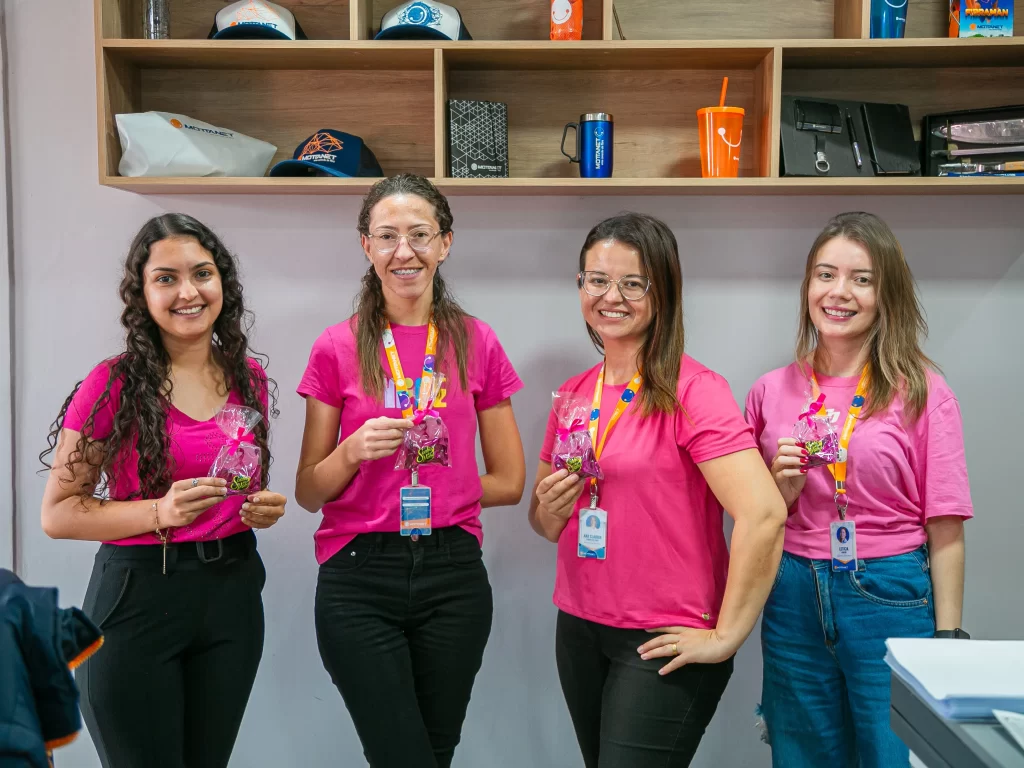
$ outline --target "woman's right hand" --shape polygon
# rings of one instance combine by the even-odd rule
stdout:
[[[226,481],[221,478],[204,477],[200,478],[181,480],[173,483],[167,492],[157,503],[155,524],[159,529],[189,525],[201,514],[224,499],[227,494]]]
[[[585,483],[577,474],[571,474],[565,469],[561,469],[547,476],[537,485],[536,496],[539,503],[538,512],[567,521],[573,512],[575,504],[583,491]]]
[[[412,419],[397,419],[385,417],[376,417],[368,420],[343,442],[343,447],[348,458],[354,463],[374,460],[393,455],[402,444],[405,433],[414,426]]]
[[[779,448],[772,462],[770,470],[772,475],[788,509],[797,499],[805,486],[808,460],[808,454],[805,448],[795,438],[785,437],[778,440]]]

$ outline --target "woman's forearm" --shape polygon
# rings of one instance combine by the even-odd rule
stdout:
[[[50,538],[90,541],[114,541],[156,531],[157,525],[156,515],[153,509],[153,500],[119,501],[101,501],[95,498],[75,496],[51,503],[44,503],[41,514],[42,529]]]
[[[339,497],[358,471],[361,462],[351,457],[345,440],[341,443],[322,461],[302,469],[297,473],[295,494],[297,503],[309,512],[317,512],[328,502]]]
[[[525,479],[521,476],[516,477],[493,473],[489,473],[479,476],[482,488],[481,507],[485,508],[501,506],[515,506],[521,501]]]
[[[962,517],[943,516],[931,519],[926,525],[929,547],[930,568],[936,626],[937,631],[960,628],[962,620],[965,562],[965,543]]]

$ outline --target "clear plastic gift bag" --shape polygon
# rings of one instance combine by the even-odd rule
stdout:
[[[839,461],[839,437],[824,408],[825,394],[820,394],[800,416],[794,428],[792,436],[803,445],[808,454],[807,468],[833,464]]]
[[[590,401],[573,393],[557,392],[553,394],[553,406],[557,422],[555,440],[552,452],[552,466],[555,471],[566,469],[582,478],[592,477],[603,480],[603,475],[597,460],[588,427],[591,408]]]
[[[450,468],[450,441],[448,429],[440,414],[433,406],[443,387],[445,379],[444,374],[435,374],[429,383],[430,391],[423,408],[415,411],[413,417],[414,426],[405,433],[403,443],[396,455],[395,470],[411,470],[431,464]]]
[[[217,456],[210,468],[210,476],[222,478],[227,482],[228,494],[248,494],[261,490],[261,449],[251,442],[243,442],[244,438],[250,435],[262,419],[261,413],[253,409],[242,405],[230,404],[224,406],[215,416],[216,422],[227,438],[227,442],[219,449]]]

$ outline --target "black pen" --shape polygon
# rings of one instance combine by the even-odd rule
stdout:
[[[862,167],[862,159],[859,147],[859,144],[853,120],[850,112],[847,108],[846,113],[846,119],[850,135],[850,139],[856,165],[858,169]]]

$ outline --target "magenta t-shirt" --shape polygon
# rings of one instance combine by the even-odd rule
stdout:
[[[445,388],[434,405],[449,429],[451,468],[425,464],[419,471],[419,483],[432,488],[432,526],[438,528],[457,525],[474,534],[482,543],[482,527],[479,519],[482,490],[476,458],[477,415],[517,393],[523,386],[492,329],[480,320],[467,318],[470,339],[468,361],[468,393],[461,390],[458,369],[438,366],[438,371],[446,376]],[[341,410],[339,445],[369,419],[379,417],[403,418],[382,343],[379,358],[385,374],[384,403],[369,398],[361,386],[356,343],[350,319],[326,329],[314,343],[306,370],[297,389],[300,396],[313,398]],[[399,490],[410,483],[410,472],[395,470],[395,455],[362,463],[339,497],[323,505],[323,519],[314,537],[317,562],[324,563],[360,533],[393,532],[400,530]],[[391,326],[405,377],[415,378],[414,394],[418,393],[428,326]]]
[[[933,517],[952,515],[970,519],[973,515],[965,457],[961,415],[956,397],[940,375],[927,371],[929,394],[925,410],[916,423],[906,424],[902,400],[897,396],[887,410],[857,423],[848,448],[847,492],[848,502],[847,518],[856,521],[858,558],[890,557],[915,550],[927,541],[924,524]],[[746,418],[753,427],[765,462],[770,465],[778,449],[778,438],[791,436],[799,414],[808,408],[812,385],[796,363],[764,375],[752,387],[746,401]],[[790,511],[785,534],[785,551],[812,559],[830,559],[829,523],[839,520],[834,501],[835,482],[827,467],[817,467],[808,471],[806,485]],[[837,432],[841,431],[860,376],[841,378],[818,376],[819,385]]]
[[[171,405],[168,410],[166,428],[170,439],[171,481],[208,476],[210,466],[227,438],[214,420],[196,421]],[[240,511],[246,497],[240,494],[230,496],[197,517],[190,526],[172,529],[169,540],[173,542],[210,541],[224,538],[250,529],[241,522]],[[108,360],[95,367],[82,383],[66,413],[63,427],[80,432],[92,409],[107,385],[113,360]],[[110,500],[126,500],[139,489],[137,450],[133,447],[128,459],[118,464],[108,487]],[[93,440],[104,440],[109,436],[122,390],[122,381],[118,380],[112,384],[109,401],[95,414]],[[106,543],[121,545],[149,545],[162,543],[154,532]],[[261,381],[266,381],[266,374],[258,361],[250,358],[249,363]],[[228,403],[242,404],[238,391],[229,392]],[[267,411],[267,393],[265,385],[261,392],[263,411]],[[250,434],[242,442],[253,442]]]
[[[641,418],[635,404],[629,407],[610,434],[599,462],[605,478],[600,484],[600,505],[608,514],[608,552],[606,561],[580,558],[577,553],[579,516],[574,513],[559,538],[554,603],[559,609],[578,617],[612,627],[645,629],[671,625],[712,628],[716,625],[725,587],[728,567],[728,552],[723,529],[723,512],[697,465],[736,452],[756,447],[749,426],[745,423],[727,381],[685,354],[681,362],[677,393],[684,412]],[[600,365],[567,381],[558,391],[574,392],[591,401]],[[602,433],[625,386],[604,386],[598,436]],[[552,412],[540,458],[550,464],[557,423]],[[575,509],[589,504],[589,490],[585,490]]]

